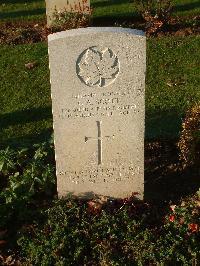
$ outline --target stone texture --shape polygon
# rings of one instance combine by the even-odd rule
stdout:
[[[72,12],[78,12],[86,14],[89,14],[90,12],[90,0],[46,0],[46,7],[47,25],[50,27],[53,21],[53,14],[55,11],[55,10],[59,12],[67,11]]]
[[[51,34],[48,39],[53,112],[58,195],[63,197],[68,193],[89,198],[95,195],[116,198],[129,197],[132,193],[139,192],[138,198],[143,198],[144,184],[144,122],[145,104],[144,100],[146,57],[146,39],[142,31],[119,28],[86,28]]]

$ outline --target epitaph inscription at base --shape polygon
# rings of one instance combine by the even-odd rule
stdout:
[[[146,39],[141,31],[119,28],[86,28],[53,34],[49,36],[49,50],[54,129],[58,194],[63,197],[69,193],[82,197],[105,196],[113,198],[120,198],[129,197],[132,193],[139,192],[139,198],[143,198],[144,184],[144,116],[145,108],[144,99],[146,56]]]

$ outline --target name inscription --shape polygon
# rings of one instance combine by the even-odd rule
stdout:
[[[132,102],[124,105],[121,101],[122,98],[126,96],[132,95],[132,90],[128,89],[127,90],[114,92],[104,92],[100,94],[95,93],[72,95],[72,103],[75,103],[70,107],[68,104],[67,108],[61,108],[59,115],[60,119],[66,119],[85,118],[99,116],[103,117],[104,116],[113,116],[114,114],[123,115],[127,115],[131,113],[135,113],[139,112],[137,105]],[[136,97],[138,96],[136,93]]]

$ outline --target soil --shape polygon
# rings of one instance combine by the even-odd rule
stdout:
[[[94,20],[90,25],[91,26],[120,26],[140,29],[146,31],[146,36],[170,36],[172,35],[177,36],[200,35],[200,16],[197,16],[191,19],[189,24],[184,22],[179,19],[173,19],[166,25],[160,26],[161,24],[156,20],[150,23],[145,23],[145,21],[141,19],[133,21],[129,20],[121,21],[115,21],[111,19],[103,20]],[[26,21],[4,22],[0,23],[0,44],[6,44],[13,45],[35,43],[45,41],[47,41],[47,36],[52,33],[55,32],[70,29],[69,24],[61,28],[47,28],[45,20],[37,22],[35,21]],[[84,25],[82,26],[90,26],[88,25]]]
[[[45,24],[46,24],[44,20],[38,23],[32,22],[26,22],[22,21],[24,22],[9,22],[1,23],[0,26],[0,44],[10,44],[14,45],[21,44],[28,44],[46,41],[48,34],[50,34],[51,33],[49,29],[47,28]]]

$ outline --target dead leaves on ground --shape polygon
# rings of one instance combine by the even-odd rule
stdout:
[[[100,214],[105,203],[106,204],[108,202],[108,198],[103,196],[97,199],[88,201],[87,203],[88,207],[87,212],[88,210],[88,213],[95,215],[96,215]]]
[[[18,266],[22,265],[18,259],[14,258],[14,257],[13,255],[5,256],[0,255],[0,265],[9,266]]]
[[[37,66],[37,62],[28,62],[30,63],[26,63],[25,66],[26,69],[30,70],[36,67]]]

